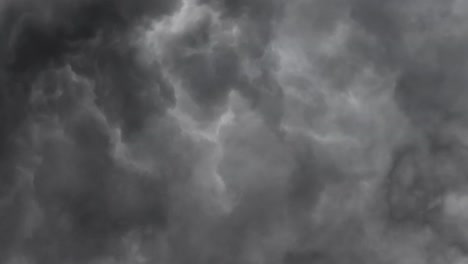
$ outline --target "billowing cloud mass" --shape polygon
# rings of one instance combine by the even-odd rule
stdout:
[[[286,0],[2,0],[0,8],[0,264],[122,264],[126,263],[197,264],[355,264],[468,264],[468,73],[468,2],[464,0]]]

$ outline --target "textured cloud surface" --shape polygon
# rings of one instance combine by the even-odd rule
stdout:
[[[127,263],[208,264],[338,264],[365,263],[380,264],[468,264],[468,105],[468,74],[468,1],[406,0],[338,0],[2,0],[0,8],[0,264],[120,264]]]

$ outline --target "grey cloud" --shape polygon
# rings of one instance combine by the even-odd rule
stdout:
[[[465,86],[466,6],[460,1],[432,1],[314,0],[310,1],[240,0],[129,1],[119,0],[84,1],[25,1],[2,2],[0,28],[5,37],[0,40],[0,122],[0,174],[0,263],[356,263],[465,263],[467,239],[464,210],[466,206]]]

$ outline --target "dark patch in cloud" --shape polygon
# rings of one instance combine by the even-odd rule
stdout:
[[[121,166],[112,155],[116,138],[111,127],[121,126],[125,137],[141,129],[149,115],[165,109],[173,99],[167,83],[158,71],[158,66],[149,70],[136,60],[135,49],[131,43],[131,32],[149,19],[170,13],[178,5],[176,1],[105,1],[29,1],[7,2],[2,6],[0,26],[2,31],[0,76],[2,89],[0,114],[2,123],[1,133],[2,171],[2,198],[6,205],[2,207],[1,255],[3,263],[10,257],[23,251],[26,257],[38,263],[85,262],[108,255],[115,255],[122,236],[134,229],[147,228],[157,229],[166,225],[167,219],[166,198],[167,194],[163,177],[152,178],[151,172]],[[151,90],[160,95],[160,101],[149,100],[153,95]],[[35,226],[29,235],[22,234],[30,229],[28,220]]]

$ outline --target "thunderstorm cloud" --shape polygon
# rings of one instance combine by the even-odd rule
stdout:
[[[46,0],[0,0],[0,263],[11,264],[320,264],[468,264],[468,48],[468,0]]]

